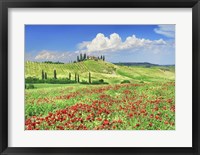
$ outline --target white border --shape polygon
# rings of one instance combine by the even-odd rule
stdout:
[[[160,9],[109,9],[38,9],[31,9],[13,8],[9,10],[9,61],[9,103],[8,107],[9,117],[8,146],[11,147],[192,147],[192,9],[185,8],[177,9],[168,9],[164,8]],[[24,49],[24,24],[176,24],[176,131],[24,131]]]

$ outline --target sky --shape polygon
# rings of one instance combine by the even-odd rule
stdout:
[[[106,61],[115,63],[120,62],[146,62],[163,65],[175,64],[175,25],[25,25],[25,61],[36,61],[40,62],[45,61],[58,61],[66,63],[76,60],[77,56],[81,53],[85,53],[92,56],[98,56],[105,55]]]

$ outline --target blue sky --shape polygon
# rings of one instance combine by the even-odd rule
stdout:
[[[76,60],[76,56],[80,53],[85,53],[89,55],[99,56],[100,55],[105,55],[107,61],[112,62],[147,62],[159,64],[175,64],[175,25],[25,25],[25,60],[34,61],[56,61],[67,62]]]

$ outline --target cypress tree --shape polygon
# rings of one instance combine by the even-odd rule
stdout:
[[[69,73],[69,80],[71,80],[71,73]]]
[[[89,71],[89,82],[91,85],[91,73]]]
[[[86,53],[84,53],[84,60],[86,60]]]
[[[57,79],[57,74],[55,69],[54,72],[54,79]]]
[[[103,61],[105,61],[105,56],[103,56]]]
[[[77,82],[77,74],[75,72],[75,82]]]
[[[84,60],[83,59],[82,52],[80,55],[80,61]]]
[[[79,73],[78,75],[78,80],[77,78],[79,84]]]
[[[42,79],[43,81],[45,77],[44,72],[42,69]]]
[[[100,59],[102,60],[103,59],[102,54]]]
[[[77,56],[77,62],[81,61],[79,60],[79,56]]]
[[[47,79],[47,73],[45,71],[45,79]]]

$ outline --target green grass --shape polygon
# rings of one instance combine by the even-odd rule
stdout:
[[[77,90],[81,88],[86,88],[90,87],[88,88],[92,87],[90,88],[95,87],[97,86],[85,84],[77,84],[79,83],[75,84],[50,84],[42,83],[40,84],[34,84],[35,88],[36,89],[38,89],[45,88],[43,89],[48,88],[56,88],[60,89],[68,87],[68,88],[72,88],[73,86],[73,89]],[[38,91],[38,90],[34,90],[37,91]],[[34,91],[33,89],[32,91]]]

